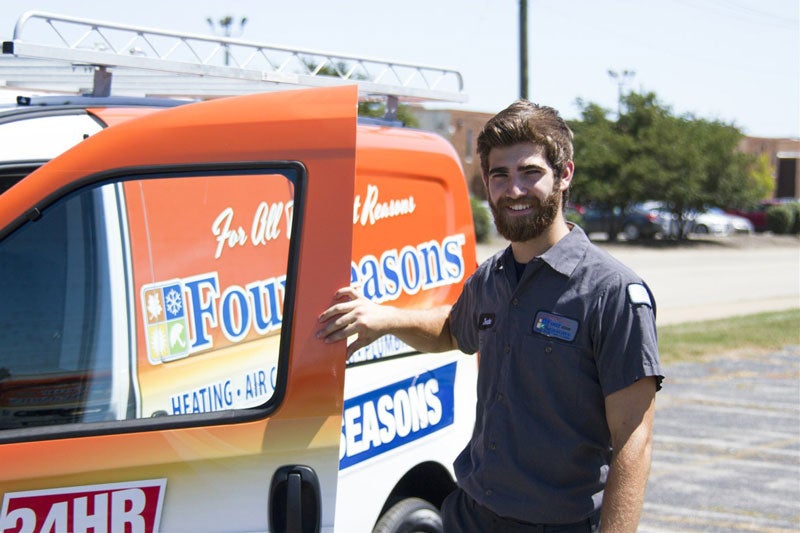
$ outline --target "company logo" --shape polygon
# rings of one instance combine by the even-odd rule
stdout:
[[[88,531],[129,532],[134,533],[155,532],[159,530],[166,479],[151,480],[6,493],[0,513],[0,533]]]
[[[574,341],[579,327],[579,322],[573,319],[541,311],[536,314],[533,330],[535,333],[565,341],[570,342]]]
[[[457,363],[451,363],[419,376],[412,377],[346,400],[344,404],[340,450],[340,470],[344,469],[403,445],[413,442],[451,425],[454,419],[454,385]]]
[[[286,282],[285,275],[253,282],[244,287],[232,285],[222,289],[216,271],[191,277],[144,285],[141,289],[143,319],[150,363],[156,364],[173,360],[214,347],[214,332],[220,332],[224,338],[233,343],[242,342],[252,331],[262,336],[281,327]]]
[[[173,280],[165,283],[150,285],[143,288],[142,295],[148,354],[149,360],[154,363],[172,360],[186,356],[189,352],[188,327],[186,308],[183,292],[183,287],[179,280]]]

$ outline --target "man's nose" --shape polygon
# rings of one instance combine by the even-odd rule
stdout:
[[[510,197],[514,198],[518,197],[527,196],[528,192],[529,184],[522,174],[514,171],[510,176],[506,193]]]

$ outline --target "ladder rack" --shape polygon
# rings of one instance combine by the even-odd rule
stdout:
[[[16,24],[12,40],[3,42],[3,53],[0,57],[0,87],[47,92],[109,96],[113,74],[114,94],[123,95],[181,97],[200,99],[268,91],[287,84],[308,87],[357,84],[363,99],[387,95],[396,105],[397,99],[416,101],[432,100],[458,102],[466,102],[461,73],[451,69],[307,49],[301,49],[221,37],[177,32],[33,11],[22,15]]]

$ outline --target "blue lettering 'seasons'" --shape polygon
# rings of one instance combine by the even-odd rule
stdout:
[[[412,377],[346,400],[344,404],[340,450],[340,471],[368,459],[431,434],[451,425],[454,419],[454,386],[457,363],[450,363],[419,376]]]

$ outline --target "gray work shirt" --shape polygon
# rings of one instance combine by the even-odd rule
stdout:
[[[533,523],[571,523],[587,517],[600,508],[611,455],[611,441],[604,408],[604,398],[646,376],[661,377],[657,346],[654,301],[648,288],[636,274],[590,242],[581,228],[574,225],[570,233],[545,253],[528,264],[518,283],[510,247],[483,263],[466,284],[450,314],[450,328],[462,352],[480,352],[477,417],[473,437],[454,464],[459,484],[470,496],[499,515]]]

